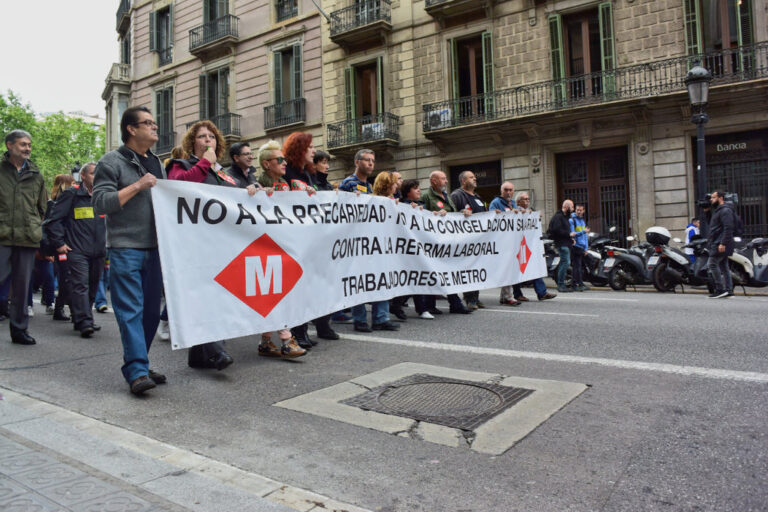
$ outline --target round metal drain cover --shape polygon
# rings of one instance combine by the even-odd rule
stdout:
[[[487,388],[468,384],[453,382],[424,382],[390,387],[381,392],[378,397],[378,402],[387,409],[400,414],[426,416],[450,416],[454,417],[473,416],[483,414],[501,406],[505,402],[499,394]]]

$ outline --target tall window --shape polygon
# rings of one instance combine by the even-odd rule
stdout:
[[[222,116],[229,113],[229,68],[222,68],[199,75],[199,100],[200,98],[199,111],[201,120],[210,120],[219,126],[222,121]]]
[[[382,77],[383,57],[378,57],[375,61],[347,68],[345,74],[346,109],[347,119],[384,114],[383,75]]]
[[[615,67],[615,57],[611,1],[598,4],[598,9],[581,12],[566,16],[555,14],[549,16],[551,50],[550,51],[553,80],[560,81],[555,87],[554,91],[557,100],[576,99],[601,94],[613,93],[614,86],[612,71]],[[569,77],[576,79],[564,80]]]
[[[168,87],[155,92],[155,116],[158,127],[158,141],[156,147],[157,153],[163,153],[169,151],[173,146],[175,142],[175,135],[173,131],[174,122],[173,119],[173,87]]]
[[[158,53],[159,65],[169,64],[172,60],[173,33],[172,14],[173,5],[157,11],[150,12],[150,51],[154,51]]]
[[[485,32],[475,36],[448,40],[451,69],[451,93],[454,100],[466,99],[457,102],[459,117],[468,117],[490,113],[493,108],[493,98],[488,93],[494,92],[492,32]],[[483,97],[476,97],[480,95],[486,95]]]
[[[121,38],[120,42],[121,64],[131,64],[131,39],[130,32],[128,32]]]
[[[205,24],[229,14],[229,0],[204,0],[203,5],[203,16]]]
[[[302,97],[302,60],[301,55],[302,47],[299,43],[295,45],[273,52],[274,76],[275,98],[275,104],[278,104]]]
[[[689,55],[708,54],[703,65],[716,76],[736,72],[750,71],[753,66],[753,54],[749,48],[729,53],[727,50],[751,45],[753,41],[752,14],[751,0],[684,0],[686,48]]]
[[[277,21],[279,22],[284,20],[289,19],[298,15],[298,0],[276,0]]]

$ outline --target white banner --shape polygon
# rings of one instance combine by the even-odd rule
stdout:
[[[297,192],[276,192],[270,197],[261,191],[252,197],[241,189],[163,180],[151,188],[173,348],[186,348],[203,343],[296,326],[313,319],[351,306],[412,294],[441,294],[486,289],[546,276],[539,213],[523,214],[487,212],[466,217],[458,212],[440,216],[386,198],[340,192],[319,192],[311,196]]]

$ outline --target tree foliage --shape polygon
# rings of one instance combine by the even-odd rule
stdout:
[[[93,125],[79,118],[69,117],[60,112],[38,119],[30,105],[24,104],[19,96],[12,91],[8,91],[7,97],[0,94],[0,132],[3,136],[14,129],[24,129],[32,135],[32,160],[44,175],[47,183],[51,184],[56,174],[68,173],[77,162],[81,164],[91,161],[96,161],[103,155],[105,147],[105,128]]]

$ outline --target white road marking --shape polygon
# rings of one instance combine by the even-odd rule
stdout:
[[[482,311],[509,313],[523,314],[544,315],[572,316],[579,317],[592,317],[596,318],[600,316],[596,314],[579,314],[571,313],[549,312],[545,312],[529,311],[521,310],[520,307],[515,307],[515,309],[496,309],[486,308]]]
[[[438,343],[352,334],[345,334],[341,337],[359,341],[396,345],[414,348],[422,348],[476,354],[518,358],[535,359],[568,363],[589,364],[633,370],[658,372],[688,376],[695,376],[714,379],[732,380],[764,383],[768,383],[768,374],[764,373],[668,364],[637,361],[620,360],[559,354],[522,351],[484,347]]]
[[[621,302],[639,302],[639,299],[631,299],[609,298],[602,298],[594,297],[578,296],[558,294],[557,299],[568,300],[579,300],[598,301]]]

